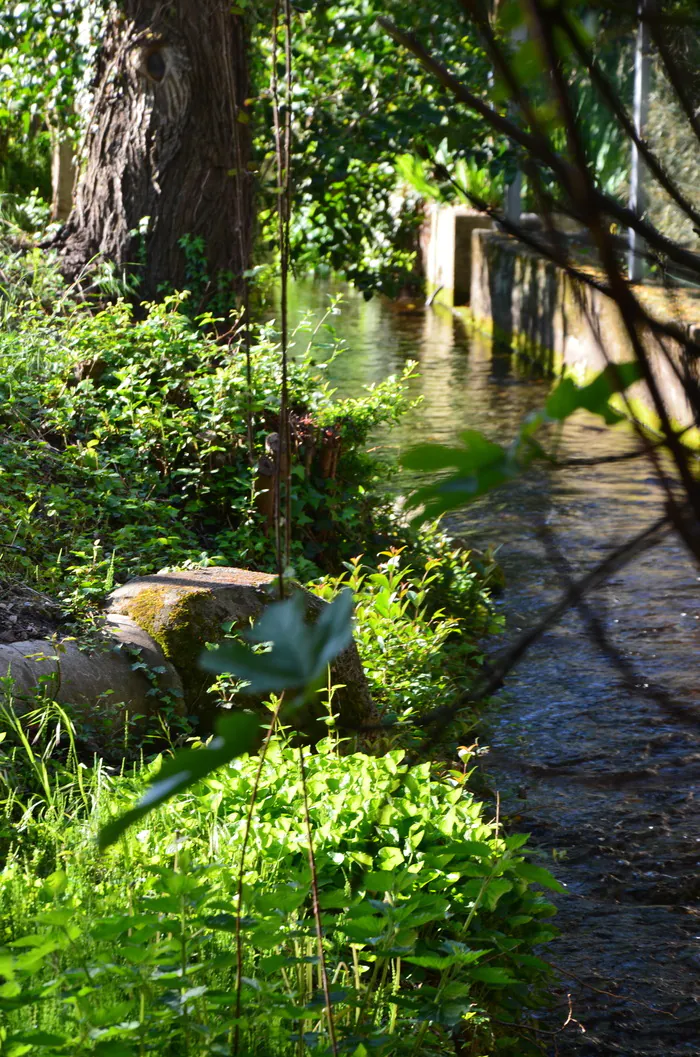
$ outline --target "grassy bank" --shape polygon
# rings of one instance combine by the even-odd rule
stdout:
[[[527,1053],[529,1012],[541,1002],[548,971],[532,949],[551,937],[551,906],[531,885],[555,883],[522,855],[524,838],[505,834],[469,789],[469,736],[475,717],[466,711],[428,760],[410,768],[404,751],[418,741],[420,716],[464,687],[482,662],[481,639],[500,628],[489,594],[490,568],[479,567],[435,525],[414,533],[398,521],[380,488],[389,469],[365,451],[371,430],[398,417],[408,405],[401,379],[390,380],[348,401],[335,400],[312,353],[316,321],[298,333],[289,386],[295,433],[292,461],[293,566],[297,577],[328,601],[349,586],[356,599],[356,641],[383,728],[370,755],[336,736],[332,689],[328,697],[328,738],[310,752],[277,725],[265,758],[242,755],[164,806],[100,856],[94,839],[99,827],[141,796],[166,755],[185,742],[198,746],[197,730],[161,724],[136,745],[128,726],[112,735],[124,747],[121,766],[88,756],[71,708],[39,696],[32,708],[14,701],[11,680],[5,680],[0,718],[0,840],[5,861],[0,878],[0,1053],[88,1055],[331,1054],[448,1054],[459,1044],[472,1053]],[[274,570],[275,559],[265,479],[279,414],[280,355],[273,327],[256,328],[248,357],[235,320],[189,319],[181,295],[135,309],[124,301],[87,304],[62,286],[46,257],[6,253],[0,364],[0,577],[6,597],[23,586],[51,597],[58,605],[57,631],[85,636],[105,594],[118,582],[162,568],[214,563]]]

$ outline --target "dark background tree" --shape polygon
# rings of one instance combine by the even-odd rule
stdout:
[[[247,30],[243,19],[227,0],[182,0],[168,5],[151,0],[126,0],[108,16],[98,60],[84,154],[84,166],[72,213],[58,238],[65,275],[74,277],[101,260],[112,261],[119,269],[136,266],[141,276],[140,295],[150,297],[165,285],[179,289],[191,282],[192,250],[197,252],[203,293],[210,293],[217,282],[234,280],[247,268],[252,216],[248,171],[249,141],[245,103],[248,91]]]

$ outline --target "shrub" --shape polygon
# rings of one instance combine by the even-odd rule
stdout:
[[[122,300],[94,312],[64,294],[56,300],[56,281],[49,271],[6,305],[6,327],[0,338],[0,575],[34,579],[76,608],[104,593],[109,581],[146,573],[163,566],[202,561],[274,569],[274,544],[269,515],[271,479],[259,469],[267,437],[278,428],[280,357],[274,329],[267,325],[257,329],[250,353],[252,384],[248,393],[246,359],[240,338],[228,343],[216,339],[216,321],[208,316],[195,325],[181,310],[184,295],[174,295],[137,313]],[[320,367],[313,365],[308,352],[291,362],[290,400],[295,422],[297,451],[292,470],[295,568],[301,577],[317,574],[321,565],[351,557],[384,533],[388,506],[373,491],[381,466],[361,449],[370,431],[381,422],[394,421],[408,405],[401,381],[388,380],[356,400],[334,401]],[[247,446],[247,415],[252,421],[253,452]]]
[[[358,557],[347,564],[347,572],[339,577],[328,577],[310,587],[328,601],[342,588],[351,587],[356,601],[355,639],[374,700],[386,721],[393,718],[410,727],[411,720],[453,696],[472,676],[484,658],[477,639],[501,629],[502,622],[496,615],[482,581],[471,564],[469,552],[449,547],[448,540],[434,525],[419,534],[409,562],[406,548],[382,553],[366,567]],[[446,599],[450,605],[447,612],[439,606]],[[473,714],[465,718],[473,725]]]
[[[34,880],[36,865],[11,856],[1,876],[0,895],[5,931],[0,994],[7,1053],[86,1054],[230,1054],[234,1024],[239,1024],[241,1054],[330,1054],[329,1020],[324,1008],[299,751],[276,736],[263,762],[243,756],[160,810],[139,833],[131,831],[100,860],[93,844],[97,823],[143,790],[145,773],[90,787],[93,810],[86,821],[63,827],[55,862],[46,857],[45,869],[58,868],[41,882]],[[324,949],[339,1053],[449,1054],[453,1032],[480,1040],[476,1052],[495,1052],[511,1044],[529,1007],[536,1004],[548,970],[531,949],[554,934],[546,922],[553,909],[531,886],[532,880],[555,886],[549,875],[522,858],[523,837],[505,837],[465,788],[469,772],[454,770],[438,781],[427,764],[409,771],[398,751],[377,759],[360,754],[342,757],[328,740],[315,755],[305,752],[306,790]],[[236,916],[240,909],[242,941],[241,1018],[236,1018]],[[245,830],[248,834],[240,908],[236,900]],[[52,833],[37,834],[37,846],[53,847]]]

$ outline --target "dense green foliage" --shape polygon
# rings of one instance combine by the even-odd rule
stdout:
[[[38,253],[32,257],[34,284],[13,286],[13,301],[6,303],[0,343],[0,553],[0,576],[29,576],[35,585],[73,601],[100,596],[110,583],[168,565],[201,560],[274,569],[274,537],[256,502],[256,488],[269,488],[256,469],[267,436],[277,428],[280,364],[276,335],[270,327],[259,328],[251,349],[252,387],[248,394],[245,354],[240,340],[220,342],[207,331],[208,317],[194,324],[182,311],[179,296],[148,307],[136,317],[127,302],[118,301],[95,312],[60,287],[47,261]],[[323,380],[323,366],[312,364],[313,343],[302,329],[290,375],[290,404],[307,431],[318,436],[318,455],[306,465],[300,456],[293,469],[296,574],[306,577],[330,560],[324,549],[333,536],[333,564],[353,556],[378,540],[391,538],[387,507],[372,491],[380,465],[363,451],[364,440],[378,423],[394,421],[407,405],[400,383],[386,381],[356,400],[336,401]],[[324,476],[319,462],[326,442],[340,449],[334,476]],[[250,461],[246,442],[248,411],[253,421],[254,462]],[[8,262],[8,269],[20,267],[17,256]]]
[[[0,100],[0,194],[24,197],[37,188],[47,199],[51,196],[50,161],[52,138],[77,126],[76,94],[85,77],[91,49],[81,39],[81,23],[89,6],[87,0],[59,0],[59,2],[39,2],[5,5],[0,26]]]
[[[231,1053],[232,1028],[238,1023],[241,1054],[329,1053],[329,1018],[325,1015],[308,848],[310,831],[334,1027],[342,1052],[415,1053],[417,1032],[421,1053],[450,1053],[452,1033],[495,1051],[523,1050],[520,1023],[541,1001],[549,970],[531,951],[552,936],[550,907],[530,884],[557,885],[546,871],[522,858],[523,837],[505,837],[468,792],[468,752],[459,749],[462,766],[432,778],[430,763],[407,770],[400,751],[350,755],[336,736],[330,693],[329,737],[299,769],[299,753],[278,728],[261,763],[235,750],[236,759],[222,767],[204,746],[111,777],[101,760],[88,769],[80,762],[78,742],[67,712],[48,702],[21,720],[14,714],[9,685],[0,757],[1,835],[9,854],[0,878],[2,928],[0,1006],[6,1015],[4,1047],[16,1057],[37,1047],[46,1054]],[[385,720],[400,720],[385,737],[399,739],[413,715],[451,693],[475,659],[467,633],[493,626],[489,607],[467,558],[432,529],[423,545],[439,553],[418,578],[393,553],[372,573],[355,561],[346,577],[324,580],[315,589],[326,598],[348,583],[357,597],[357,639],[373,694]],[[150,780],[149,811],[160,783],[165,795],[161,810],[128,829],[100,860],[93,841],[98,827],[142,797]],[[427,608],[431,595],[471,602],[463,624]],[[241,1018],[236,1018],[237,915],[241,913]],[[182,793],[173,799],[172,778],[187,760]],[[265,687],[274,671],[261,654],[256,667]],[[310,646],[294,642],[293,663]],[[242,905],[237,904],[238,876],[243,867]],[[241,863],[242,839],[247,831],[245,864]],[[263,638],[276,636],[271,622]]]
[[[499,627],[485,591],[489,569],[477,574],[468,556],[434,526],[415,535],[398,526],[371,488],[380,468],[363,451],[374,425],[394,419],[406,404],[399,385],[389,382],[352,401],[334,401],[307,349],[310,325],[300,331],[290,387],[296,413],[344,440],[334,479],[325,482],[302,470],[295,475],[296,565],[318,572],[305,552],[320,524],[338,565],[346,554],[346,571],[309,585],[328,600],[348,585],[357,598],[357,644],[385,732],[375,739],[373,758],[338,743],[329,705],[329,740],[305,760],[308,819],[297,750],[279,729],[268,748],[252,810],[241,907],[236,896],[241,844],[259,759],[243,755],[212,771],[205,746],[188,750],[206,766],[189,770],[182,792],[124,834],[100,860],[94,839],[98,826],[124,812],[158,775],[177,773],[181,756],[151,759],[117,773],[84,757],[85,717],[45,700],[18,719],[7,681],[0,748],[1,842],[6,862],[0,878],[2,1049],[9,1054],[210,1054],[230,1052],[237,997],[236,917],[241,911],[242,959],[240,1053],[329,1053],[329,1021],[320,990],[317,936],[307,851],[310,825],[336,1037],[343,1052],[412,1053],[450,1053],[452,1032],[507,1051],[520,1042],[520,1022],[540,1001],[548,970],[531,949],[551,936],[550,907],[530,886],[554,881],[521,857],[522,839],[505,837],[467,790],[468,756],[461,750],[463,770],[406,769],[396,745],[412,743],[412,720],[458,690],[482,659],[475,638]],[[78,612],[90,610],[116,579],[170,564],[199,560],[273,564],[273,548],[255,504],[255,466],[247,459],[245,357],[239,343],[218,341],[216,320],[191,321],[174,295],[137,313],[122,300],[91,308],[60,285],[47,258],[10,256],[2,338],[2,576],[31,580]],[[257,457],[278,413],[279,353],[272,330],[261,328],[251,349],[253,430]],[[128,723],[110,736],[132,760],[137,749]],[[146,755],[155,743],[183,735],[160,725],[139,746]],[[458,745],[475,720],[466,712],[449,733]],[[226,679],[217,682],[226,704]]]
[[[293,31],[294,87],[292,105],[294,136],[293,177],[296,190],[291,249],[299,271],[323,267],[341,272],[368,294],[376,290],[395,297],[404,287],[420,284],[420,266],[416,259],[419,226],[424,212],[419,197],[396,175],[396,160],[403,152],[436,149],[443,140],[453,157],[465,157],[495,175],[502,165],[502,149],[487,140],[482,122],[463,112],[411,57],[403,56],[375,21],[378,14],[396,15],[402,24],[436,49],[459,74],[481,82],[486,80],[488,67],[483,53],[453,0],[408,6],[391,0],[379,3],[371,0],[295,4],[298,15]]]
[[[393,296],[421,285],[418,239],[424,196],[459,201],[460,187],[497,206],[518,161],[518,152],[479,117],[457,103],[411,55],[399,48],[376,22],[377,16],[390,16],[475,93],[505,114],[509,92],[490,64],[477,30],[454,0],[408,6],[393,0],[327,0],[295,4],[292,31],[292,167],[295,202],[291,238],[292,259],[298,272],[329,269],[343,273],[369,295],[376,291]],[[1,37],[7,58],[0,80],[7,103],[0,115],[1,190],[26,195],[36,187],[48,198],[50,140],[60,133],[77,134],[89,111],[85,88],[104,12],[102,0],[81,0],[81,4],[16,4]],[[277,192],[270,104],[272,4],[239,4],[250,24],[253,91],[246,110],[254,131],[260,230],[259,250],[275,253]],[[561,43],[561,55],[592,173],[610,194],[623,196],[627,186],[629,147],[624,133],[570,47]],[[592,51],[626,108],[631,96],[631,47],[635,17],[633,9],[600,7],[594,13],[575,3],[566,5]],[[531,40],[514,45],[509,36],[523,21],[520,4],[500,4],[500,33],[510,52],[513,71],[549,129],[557,149],[566,150],[563,128],[547,101],[541,56]],[[426,157],[444,164],[456,181],[417,185],[400,161],[409,157],[413,167]],[[540,208],[532,184],[526,187],[527,208]],[[283,80],[283,48],[278,45],[278,79]],[[664,81],[659,73],[657,96],[663,101]]]
[[[416,575],[402,550],[381,555],[376,568],[364,567],[360,558],[348,564],[348,572],[337,578],[327,578],[312,589],[329,600],[339,588],[350,587],[356,599],[357,628],[355,638],[374,697],[386,720],[393,717],[410,727],[410,721],[435,705],[436,700],[446,700],[472,676],[475,665],[482,663],[482,654],[474,637],[498,631],[501,626],[484,590],[484,578],[475,571],[469,552],[451,547],[449,539],[433,527],[422,534],[421,543],[429,555],[423,573]],[[469,715],[464,718],[467,726],[473,723],[475,717]],[[452,729],[450,735],[458,738],[462,732]]]
[[[0,880],[0,904],[4,925],[0,1005],[4,1013],[4,1052],[60,1054],[209,1054],[229,1052],[235,1009],[235,927],[240,849],[259,762],[244,756],[160,810],[143,830],[131,832],[103,858],[97,859],[94,838],[97,824],[141,790],[148,772],[115,780],[100,771],[61,786],[42,818],[31,823],[33,850],[11,853]],[[415,1052],[417,1031],[422,1054],[451,1052],[450,1031],[456,1028],[502,1050],[512,1032],[489,1019],[516,1024],[546,978],[546,968],[530,951],[553,934],[544,920],[553,909],[529,888],[532,881],[554,885],[547,873],[522,859],[522,838],[505,838],[466,790],[467,771],[456,770],[436,781],[427,764],[408,773],[398,751],[376,758],[360,754],[339,757],[332,739],[304,761],[325,952],[332,983],[333,1017],[343,1052],[394,1054]],[[242,1054],[330,1053],[320,984],[298,751],[276,736],[261,768],[244,867],[243,920]]]

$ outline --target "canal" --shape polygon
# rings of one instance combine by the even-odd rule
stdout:
[[[572,611],[525,656],[488,716],[482,767],[513,828],[531,833],[539,862],[553,870],[568,890],[556,899],[561,936],[546,953],[561,973],[553,1011],[543,1023],[543,1052],[562,1055],[622,1054],[626,1057],[673,1057],[700,1053],[700,907],[700,819],[696,797],[700,770],[700,575],[680,543],[673,536],[616,575],[589,600],[607,635],[634,675],[615,663],[581,614]],[[509,441],[526,413],[542,406],[549,383],[508,352],[469,332],[450,312],[367,301],[348,288],[302,282],[291,289],[292,319],[324,312],[332,290],[342,290],[345,303],[328,320],[348,348],[329,367],[329,380],[345,396],[400,371],[408,359],[419,363],[411,393],[424,399],[392,432],[375,439],[392,452],[419,441],[455,442],[464,428],[482,430],[495,441]],[[505,643],[538,620],[561,591],[562,567],[575,577],[660,515],[664,490],[646,461],[638,460],[561,470],[538,469],[449,519],[450,531],[481,549],[495,543],[508,585],[499,603],[506,617]],[[558,441],[560,458],[605,457],[630,450],[635,438],[627,425],[612,430],[583,413],[568,423]],[[330,336],[323,327],[316,336],[316,356],[323,359]],[[416,482],[401,476],[393,484],[401,492]]]

